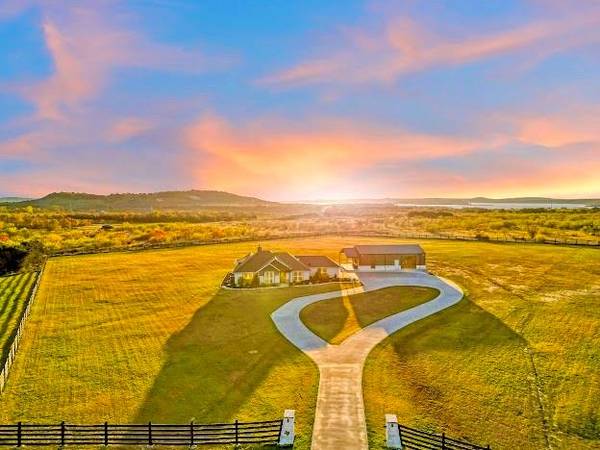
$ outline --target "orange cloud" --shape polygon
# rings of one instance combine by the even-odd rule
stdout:
[[[274,122],[257,121],[243,128],[234,129],[222,119],[212,116],[205,116],[187,129],[184,135],[184,143],[195,152],[196,162],[194,173],[198,182],[205,186],[233,191],[258,193],[272,198],[280,195],[299,196],[325,195],[328,191],[344,189],[350,192],[357,172],[391,161],[395,163],[412,161],[471,152],[478,147],[478,142],[463,138],[417,134],[399,130],[394,131],[373,129],[336,121],[325,121],[308,128],[300,129],[291,125]],[[280,192],[281,186],[285,186],[285,192]]]
[[[342,45],[323,56],[313,58],[261,79],[262,84],[287,85],[333,82],[340,83],[390,82],[405,74],[442,66],[455,66],[510,53],[526,51],[528,60],[539,59],[571,47],[600,42],[600,16],[595,9],[591,14],[582,13],[572,14],[559,21],[541,21],[499,33],[465,38],[458,40],[437,35],[407,19],[391,20],[383,31],[369,33],[359,30],[345,33]]]
[[[597,113],[590,116],[585,116],[576,115],[570,118],[560,117],[530,117],[522,119],[519,124],[519,139],[525,142],[552,148],[584,143],[597,143],[600,149],[600,114]]]
[[[405,197],[475,195],[599,195],[597,175],[600,171],[599,145],[571,145],[579,142],[580,135],[569,135],[558,140],[543,133],[527,141],[535,146],[525,146],[520,129],[513,135],[466,138],[413,133],[405,130],[375,128],[347,121],[320,120],[301,125],[266,119],[235,127],[220,117],[208,115],[201,118],[185,130],[182,143],[192,150],[183,163],[198,187],[208,187],[262,196],[273,199],[348,198],[383,196],[401,196]],[[567,143],[560,151],[554,151],[550,144]]]

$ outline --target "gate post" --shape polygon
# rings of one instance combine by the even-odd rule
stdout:
[[[392,449],[397,449],[401,450],[403,448],[400,436],[400,432],[398,423],[397,416],[392,414],[386,414],[385,417],[386,425],[385,423],[386,435],[386,442],[387,448]]]
[[[278,443],[279,447],[288,447],[293,446],[295,437],[295,432],[294,428],[295,422],[295,410],[285,410],[283,419]]]

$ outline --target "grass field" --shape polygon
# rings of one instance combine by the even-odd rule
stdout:
[[[0,421],[143,421],[148,419],[172,422],[194,418],[198,421],[279,417],[284,408],[297,408],[300,439],[298,449],[308,448],[318,374],[314,364],[277,333],[268,314],[293,296],[333,288],[329,286],[261,291],[219,291],[218,285],[235,260],[256,246],[246,243],[170,250],[50,259],[7,388],[0,400]],[[461,284],[468,298],[455,307],[401,330],[376,348],[367,361],[364,379],[368,426],[374,449],[382,444],[384,413],[397,413],[402,423],[441,431],[491,445],[497,449],[545,449],[547,438],[554,449],[589,448],[599,447],[600,349],[600,250],[558,247],[441,241],[424,241],[430,269]],[[340,247],[382,240],[334,237],[270,242],[262,246],[308,254],[318,252],[336,258]]]
[[[16,275],[0,277],[0,369],[5,359],[11,346],[13,337],[26,304],[27,297],[32,289],[36,276],[35,272],[29,272]]]
[[[391,287],[370,292],[321,301],[307,306],[300,312],[300,318],[308,328],[323,339],[332,344],[340,344],[348,337],[368,325],[388,316],[415,306],[433,299],[440,293],[436,290],[422,287]]]
[[[270,319],[270,313],[292,297],[338,289],[338,285],[313,286],[252,292],[219,290],[220,282],[235,260],[256,245],[239,245],[191,248],[174,251],[158,251],[50,259],[4,394],[0,398],[0,421],[69,422],[95,422],[107,420],[118,422],[160,421],[173,422],[194,420],[198,422],[279,418],[287,407],[298,410],[301,449],[310,437],[318,377],[316,367],[279,334]]]
[[[459,283],[465,291],[467,300],[440,314],[428,318],[400,331],[379,345],[367,360],[364,380],[365,398],[371,441],[379,449],[384,439],[382,425],[383,413],[394,412],[404,424],[440,431],[504,449],[575,449],[600,448],[599,406],[600,388],[600,250],[559,247],[445,242],[427,243],[429,266],[432,270]]]

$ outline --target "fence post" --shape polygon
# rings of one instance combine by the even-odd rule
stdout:
[[[387,448],[394,449],[402,449],[402,444],[400,435],[400,431],[398,423],[397,416],[393,414],[385,414],[386,444]]]
[[[235,443],[236,447],[238,446],[239,442],[239,432],[238,427],[239,427],[238,423],[238,419],[236,419],[235,422]]]
[[[61,423],[61,442],[60,446],[63,447],[65,446],[65,423],[63,420]]]
[[[148,423],[148,445],[151,446],[153,445],[152,436],[152,423],[150,420]]]
[[[442,436],[442,450],[445,450],[446,449],[445,444],[445,434],[443,431]]]
[[[280,433],[278,445],[280,447],[289,447],[293,446],[295,438],[295,410],[285,410],[281,428]]]
[[[194,445],[194,423],[193,419],[190,423],[190,446],[193,447]]]
[[[108,423],[106,420],[104,423],[104,445],[107,446],[109,445],[108,425]]]
[[[17,447],[21,447],[22,443],[22,422],[20,421],[18,422],[17,433]]]

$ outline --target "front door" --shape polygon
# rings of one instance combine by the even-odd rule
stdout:
[[[271,285],[275,283],[275,272],[271,271],[265,271],[264,274],[264,283],[268,285]]]
[[[287,284],[288,282],[289,276],[288,272],[280,272],[280,283],[283,284]]]

